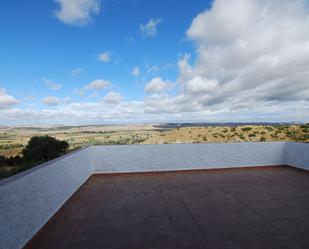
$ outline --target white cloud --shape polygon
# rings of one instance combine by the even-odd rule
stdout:
[[[109,86],[110,84],[110,82],[106,80],[102,79],[98,79],[93,81],[92,82],[87,85],[86,85],[84,89],[87,90],[98,90],[103,89]]]
[[[275,121],[304,120],[308,120],[306,113],[309,109],[309,73],[307,69],[309,64],[309,18],[305,1],[251,0],[218,0],[213,3],[212,8],[198,15],[193,21],[187,32],[187,37],[197,45],[197,58],[191,63],[190,55],[185,55],[178,61],[179,74],[178,79],[180,90],[177,96],[156,94],[145,99],[145,111],[161,115],[165,113],[175,113],[193,119],[203,115],[208,118],[217,118],[217,120],[243,121]],[[156,84],[152,84],[147,88],[156,89]]]
[[[213,3],[213,7],[194,18],[187,32],[187,37],[197,45],[197,58],[191,63],[190,55],[186,54],[180,58],[178,64],[179,74],[178,79],[180,90],[176,97],[165,94],[155,94],[145,99],[145,111],[159,115],[166,113],[174,113],[192,120],[202,117],[209,119],[224,121],[287,121],[308,120],[306,113],[309,109],[309,73],[307,69],[309,62],[309,17],[305,1],[251,0],[218,0]],[[148,89],[156,89],[155,84],[151,84]]]
[[[212,92],[212,90],[216,89],[218,85],[218,82],[215,80],[208,80],[207,78],[203,78],[199,76],[197,76],[187,82],[186,87],[187,85],[187,89],[190,94],[211,94]]]
[[[175,69],[176,67],[174,63],[165,63],[167,64],[163,65],[163,70],[166,70]]]
[[[80,75],[83,71],[83,68],[78,67],[80,68],[75,68],[71,70],[71,76],[76,77]]]
[[[197,59],[191,64],[189,55],[182,56],[178,64],[180,73],[178,78],[181,87],[181,91],[189,100],[188,106],[197,106],[203,110],[208,111],[233,113],[236,119],[243,111],[250,110],[252,114],[248,114],[248,119],[252,118],[252,115],[261,116],[272,111],[275,118],[277,111],[286,110],[283,116],[304,105],[308,107],[309,99],[309,73],[307,69],[309,64],[309,16],[307,12],[306,1],[252,0],[216,0],[210,9],[201,13],[194,18],[187,32],[187,37],[197,45]]]
[[[73,102],[73,100],[68,96],[63,98],[59,98],[54,96],[48,96],[44,98],[43,98],[42,102],[46,105],[53,107],[61,105],[64,106],[62,105],[67,105]]]
[[[135,77],[138,77],[140,74],[140,68],[137,66],[135,66],[132,70],[131,74]]]
[[[48,96],[44,98],[43,101],[44,104],[50,106],[55,107],[53,106],[58,106],[60,103],[61,102],[59,98],[54,96]]]
[[[64,104],[69,104],[73,102],[72,98],[68,96],[66,97],[64,97],[62,101]]]
[[[100,79],[96,79],[83,87],[79,92],[81,95],[85,93],[87,91],[94,91],[96,92],[102,89],[104,89],[110,86],[110,82],[108,80]]]
[[[159,67],[156,65],[151,65],[153,66],[148,66],[147,68],[147,72],[150,73],[157,73],[159,71]]]
[[[104,52],[100,54],[99,55],[99,60],[103,62],[107,62],[110,61],[111,57],[110,59],[110,55],[109,52]]]
[[[164,81],[159,77],[155,77],[157,78],[153,78],[150,82],[149,81],[146,85],[144,89],[146,93],[158,93],[163,92],[167,90],[171,87],[171,84],[168,82]]]
[[[92,17],[94,14],[98,14],[100,10],[100,0],[55,0],[56,3],[58,3],[59,7],[55,12],[56,17],[62,22],[66,24],[73,25],[78,25],[80,26],[85,25],[92,21]]]
[[[162,21],[162,19],[161,18],[155,19],[151,18],[146,24],[140,24],[140,31],[142,35],[144,38],[149,37],[147,38],[152,38],[156,37],[158,32],[157,27]]]
[[[0,88],[0,109],[5,109],[9,108],[14,105],[17,104],[18,104],[18,100],[16,99],[12,96],[8,94],[7,94],[5,90]]]
[[[120,103],[123,99],[122,95],[118,92],[114,92],[110,91],[110,93],[109,91],[105,97],[104,96],[104,101],[111,104],[116,104]]]
[[[51,80],[44,78],[42,80],[45,84],[47,87],[48,87],[52,90],[60,90],[62,87],[62,85],[58,83],[56,83]]]

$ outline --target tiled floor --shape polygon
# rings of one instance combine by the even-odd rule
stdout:
[[[198,248],[221,249],[237,248],[248,249],[254,248],[259,249],[304,249],[309,248],[309,173],[288,167],[262,167],[264,168],[214,170],[143,174],[101,175],[93,176],[65,205],[57,214],[25,248],[30,249],[61,249],[65,248],[72,249],[84,248],[95,249],[111,249],[115,248],[126,249],[175,249],[194,249]]]

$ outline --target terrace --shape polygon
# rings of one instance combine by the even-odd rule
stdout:
[[[0,232],[2,240],[0,248],[120,248],[124,249],[131,248],[258,248],[309,248],[309,158],[309,144],[293,143],[232,143],[228,144],[133,145],[129,146],[99,146],[89,147],[64,156],[0,182]]]

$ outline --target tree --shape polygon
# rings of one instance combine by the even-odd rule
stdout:
[[[8,166],[18,166],[22,163],[23,159],[18,155],[14,156],[12,156],[8,158],[5,159],[5,164]]]
[[[57,157],[65,153],[69,147],[69,144],[65,141],[61,141],[54,138],[46,135],[47,136],[36,136],[32,137],[26,146],[22,151],[23,159],[26,164],[31,164],[46,161]]]
[[[3,166],[5,166],[5,157],[1,155],[0,156],[0,167]]]

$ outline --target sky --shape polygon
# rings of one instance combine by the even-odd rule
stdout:
[[[173,0],[31,0],[25,1],[12,0],[0,2],[0,125],[68,125],[185,122],[309,122],[309,0],[190,0],[177,1]]]

